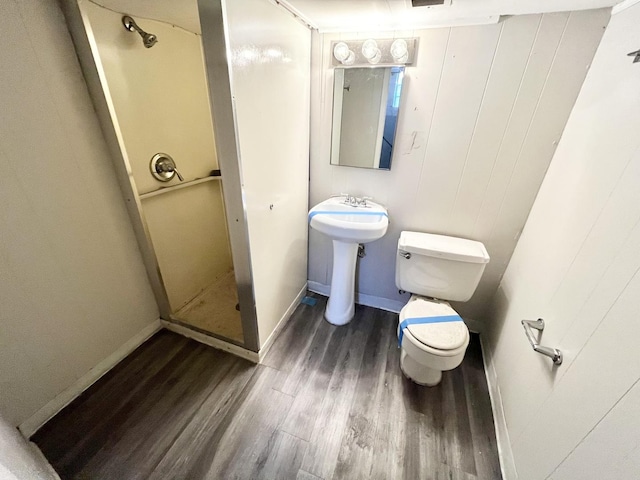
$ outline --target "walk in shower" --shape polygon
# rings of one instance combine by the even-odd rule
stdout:
[[[203,334],[256,350],[257,339],[250,331],[248,343],[243,327],[225,204],[224,171],[218,163],[200,34],[165,22],[143,18],[107,8],[87,0],[78,0],[78,6],[91,48],[99,79],[132,193],[133,200],[144,236],[141,246],[163,319]],[[245,323],[256,317],[254,312]]]

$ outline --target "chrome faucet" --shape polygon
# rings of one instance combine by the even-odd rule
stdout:
[[[355,202],[355,198],[357,198],[353,196],[348,193],[339,193],[341,194],[336,194],[330,195],[330,198],[342,197],[346,197],[343,203],[350,205],[353,205]]]
[[[367,200],[372,200],[372,198],[367,196],[361,197],[354,196],[348,193],[342,193],[340,194],[335,194],[330,196],[331,198],[340,197],[344,197],[344,204],[349,205],[355,207],[368,207]]]

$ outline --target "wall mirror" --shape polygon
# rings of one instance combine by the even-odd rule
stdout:
[[[404,74],[404,67],[398,66],[389,67],[334,68],[334,86],[331,155],[331,164],[335,165],[390,170]]]

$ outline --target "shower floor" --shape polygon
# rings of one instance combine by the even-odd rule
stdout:
[[[236,308],[238,301],[237,290],[234,271],[232,270],[205,289],[175,314],[179,320],[198,329],[243,343],[243,334],[240,313]]]

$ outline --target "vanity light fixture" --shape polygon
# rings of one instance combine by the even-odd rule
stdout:
[[[334,58],[340,62],[344,65],[352,65],[355,60],[355,54],[349,47],[345,42],[339,42],[335,44],[333,51]]]
[[[349,40],[334,42],[332,45],[332,50],[333,56],[332,63],[334,67],[347,66],[365,66],[369,65],[392,66],[406,66],[412,64],[415,56],[415,51],[417,44],[417,38],[375,39],[370,38],[365,40]]]
[[[390,48],[390,52],[393,58],[397,62],[405,63],[408,59],[408,46],[406,40],[402,39],[395,39]]]
[[[362,55],[367,59],[369,63],[374,64],[379,64],[381,57],[381,51],[378,47],[377,42],[373,39],[368,39],[362,44],[361,51]]]
[[[355,54],[354,52],[350,50],[348,55],[346,59],[342,62],[343,64],[349,66],[354,64],[355,60]]]

